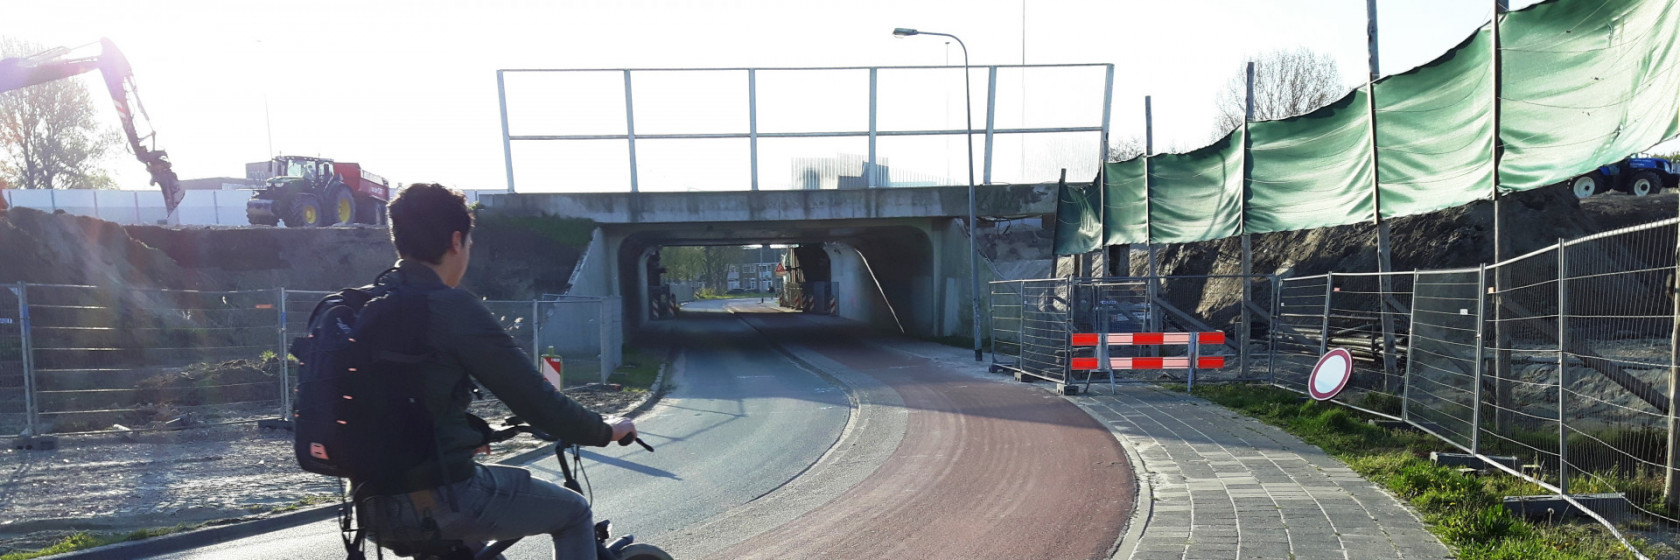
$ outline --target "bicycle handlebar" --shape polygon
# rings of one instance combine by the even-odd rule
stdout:
[[[566,448],[569,444],[550,434],[520,422],[517,417],[511,417],[504,422],[509,428],[491,431],[489,443],[499,443],[510,439],[521,433],[527,433],[545,441],[556,442],[558,448]],[[654,448],[639,438],[638,434],[630,434],[616,441],[622,446],[627,446],[634,442],[649,452],[653,452]]]

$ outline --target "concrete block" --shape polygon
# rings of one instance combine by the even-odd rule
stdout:
[[[56,450],[57,446],[58,438],[51,436],[30,436],[26,435],[13,439],[13,449],[18,450],[28,450],[45,451]]]
[[[1504,498],[1504,506],[1515,515],[1536,521],[1564,521],[1578,517],[1591,519],[1558,495],[1540,495],[1538,496],[1509,496]],[[1618,493],[1607,493],[1603,494],[1578,494],[1569,496],[1615,524],[1631,519],[1631,507],[1624,494]]]
[[[1468,467],[1480,470],[1488,467],[1482,460],[1474,455],[1458,453],[1451,453],[1431,452],[1430,456],[1432,463],[1440,466],[1461,467]],[[1487,456],[1488,459],[1514,470],[1518,468],[1518,463],[1516,458],[1512,456]]]

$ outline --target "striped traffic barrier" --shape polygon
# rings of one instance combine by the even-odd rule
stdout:
[[[831,297],[829,304],[829,315],[838,315],[837,304],[837,298]]]
[[[1226,337],[1222,331],[1190,333],[1183,332],[1165,333],[1078,333],[1070,336],[1070,346],[1074,348],[1094,348],[1097,355],[1092,357],[1074,357],[1069,362],[1070,369],[1076,371],[1102,371],[1108,374],[1110,387],[1114,389],[1114,371],[1143,370],[1187,370],[1187,385],[1193,388],[1196,369],[1219,369],[1225,366],[1224,356],[1200,356],[1200,345],[1223,345]],[[1181,357],[1109,357],[1109,348],[1116,346],[1160,346],[1165,345],[1180,345],[1188,347],[1189,355]],[[1087,375],[1086,384],[1088,389],[1091,375]]]

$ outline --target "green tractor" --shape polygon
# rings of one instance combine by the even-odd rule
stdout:
[[[277,225],[282,222],[288,227],[315,227],[357,224],[382,225],[386,223],[385,207],[392,192],[386,180],[362,169],[358,164],[335,162],[329,159],[298,156],[279,156],[270,161],[247,164],[247,178],[265,180],[265,185],[247,204],[248,219],[252,225]]]

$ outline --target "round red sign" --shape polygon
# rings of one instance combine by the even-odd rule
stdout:
[[[1333,398],[1347,385],[1353,370],[1352,358],[1348,351],[1339,348],[1331,350],[1322,357],[1315,366],[1308,381],[1308,392],[1314,399],[1322,401]]]

